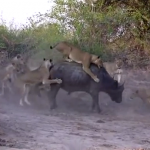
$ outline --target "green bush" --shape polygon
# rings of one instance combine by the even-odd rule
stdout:
[[[103,61],[113,61],[116,57],[126,60],[124,61],[129,67],[146,65],[149,61],[149,54],[150,45],[149,47],[150,31],[150,17],[149,8],[150,1],[148,0],[148,3],[140,0],[132,0],[126,1],[112,0],[106,1],[108,0],[99,1],[95,2],[95,9],[91,8],[90,4],[75,0],[55,0],[55,5],[52,10],[44,14],[37,14],[29,18],[29,25],[24,25],[21,29],[16,29],[12,23],[9,28],[5,25],[4,21],[1,21],[0,26],[0,48],[8,51],[10,57],[12,57],[18,53],[29,53],[30,56],[33,55],[38,58],[45,57],[52,57],[57,60],[61,57],[61,54],[55,51],[49,49],[49,46],[55,44],[60,41],[66,40],[79,47],[84,51],[95,54],[101,56]],[[6,41],[2,36],[3,35],[9,42]],[[120,29],[120,34],[117,33]]]

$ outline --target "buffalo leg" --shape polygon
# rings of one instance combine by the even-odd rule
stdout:
[[[92,105],[91,110],[94,111],[95,107],[95,103],[93,99],[92,100]]]
[[[101,111],[99,104],[99,98],[98,93],[91,93],[92,100],[93,100],[92,105],[92,109],[93,111],[96,107],[98,113],[102,112]]]
[[[56,98],[58,92],[60,88],[58,85],[52,85],[51,87],[51,91],[46,92],[48,93],[48,94],[50,105],[50,110],[55,109],[57,107]]]

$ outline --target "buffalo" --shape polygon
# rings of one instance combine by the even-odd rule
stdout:
[[[96,74],[100,81],[99,83],[94,82],[89,75],[84,72],[81,65],[73,62],[69,62],[61,61],[60,62],[56,62],[53,66],[50,71],[50,79],[58,78],[63,80],[61,84],[51,84],[51,89],[48,93],[48,95],[50,103],[50,110],[54,109],[57,107],[56,98],[58,92],[60,88],[61,88],[70,93],[78,91],[82,91],[86,92],[90,94],[92,98],[92,110],[96,109],[96,110],[99,114],[101,111],[99,104],[99,92],[101,92],[101,91],[106,93],[110,96],[111,100],[116,102],[117,103],[121,103],[122,101],[122,94],[124,90],[124,84],[123,82],[120,86],[118,82],[119,81],[114,80],[114,78],[109,75],[109,74],[104,67],[98,68],[96,65],[92,64],[91,63],[90,68],[94,74]]]

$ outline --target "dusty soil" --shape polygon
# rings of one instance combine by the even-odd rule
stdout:
[[[6,94],[6,96],[0,98],[0,146],[5,146],[0,148],[2,150],[11,150],[10,147],[17,148],[16,150],[20,149],[45,150],[84,150],[88,149],[93,150],[117,149],[119,150],[127,148],[150,148],[150,109],[139,98],[131,99],[129,98],[132,90],[131,89],[137,86],[130,80],[126,81],[125,89],[123,95],[123,102],[120,104],[115,103],[110,100],[109,96],[104,93],[100,93],[99,101],[101,106],[102,111],[101,115],[90,111],[91,101],[92,103],[90,96],[85,93],[75,93],[69,96],[67,95],[65,91],[61,90],[57,96],[58,108],[52,111],[49,111],[49,105],[47,96],[43,91],[42,95],[42,99],[32,94],[29,99],[32,104],[31,106],[24,105],[23,107],[19,106],[19,101],[18,97]],[[138,77],[134,76],[134,80],[146,80],[146,78],[142,79],[141,73]]]

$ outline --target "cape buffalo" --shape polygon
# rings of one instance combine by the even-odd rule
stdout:
[[[52,79],[57,78],[62,79],[62,83],[60,84],[51,84],[51,89],[48,95],[50,99],[50,109],[54,109],[57,107],[56,100],[56,96],[60,88],[64,89],[64,90],[69,92],[69,93],[77,91],[82,91],[86,92],[90,94],[93,100],[92,103],[92,110],[96,109],[99,114],[101,111],[99,104],[99,92],[101,91],[106,93],[111,97],[112,101],[114,101],[117,103],[121,103],[122,101],[122,95],[124,88],[124,83],[121,85],[119,85],[118,81],[114,80],[108,73],[104,67],[102,67],[99,69],[96,65],[92,64],[91,63],[90,69],[91,69],[93,73],[95,73],[100,80],[100,82],[98,83],[94,82],[89,75],[86,74],[83,70],[81,65],[73,62],[58,62],[54,64],[50,71],[51,76],[49,77]]]

